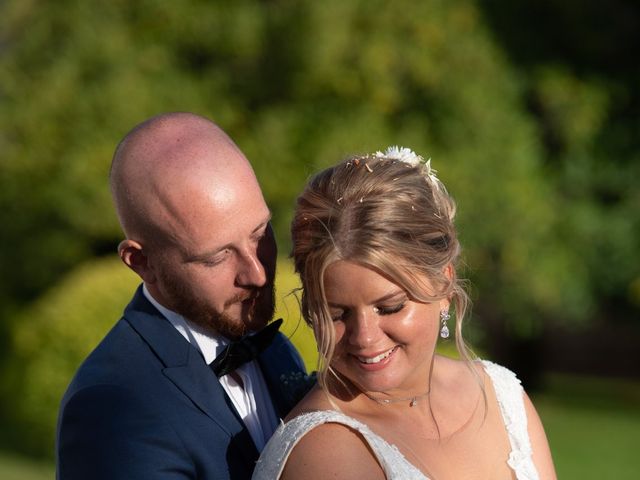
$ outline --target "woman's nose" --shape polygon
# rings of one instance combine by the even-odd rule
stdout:
[[[381,332],[378,319],[374,312],[363,312],[365,311],[356,313],[349,328],[349,341],[351,345],[361,348],[375,344],[380,335]]]

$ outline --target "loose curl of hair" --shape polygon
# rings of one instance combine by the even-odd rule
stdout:
[[[329,375],[339,376],[330,368],[336,344],[334,328],[324,290],[324,275],[328,266],[338,260],[352,261],[382,272],[403,289],[416,301],[426,303],[448,298],[455,308],[455,332],[456,346],[461,357],[470,362],[472,356],[462,336],[462,324],[470,301],[456,270],[461,250],[454,224],[456,206],[446,189],[424,163],[414,165],[392,158],[368,155],[352,157],[315,175],[298,198],[292,225],[293,259],[302,283],[301,309],[305,321],[313,328],[319,350],[318,377],[320,386],[327,392]]]

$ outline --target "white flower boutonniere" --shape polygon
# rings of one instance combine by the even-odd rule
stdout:
[[[281,374],[280,379],[288,393],[293,406],[301,400],[315,384],[317,380],[317,373],[315,371],[308,375],[301,372],[294,372],[287,374]]]

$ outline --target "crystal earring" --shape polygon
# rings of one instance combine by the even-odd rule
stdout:
[[[440,332],[440,337],[444,339],[448,338],[450,334],[449,329],[447,325],[447,321],[450,319],[450,315],[447,309],[442,309],[440,312],[441,327]]]

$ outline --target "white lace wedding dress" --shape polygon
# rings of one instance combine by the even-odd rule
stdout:
[[[292,449],[305,434],[317,426],[328,422],[344,424],[358,431],[369,444],[389,480],[428,480],[421,471],[408,462],[398,449],[371,431],[368,427],[357,420],[336,411],[317,411],[300,415],[285,424],[281,424],[264,449],[254,471],[252,480],[274,480],[279,478]],[[533,463],[531,446],[527,430],[527,420],[524,405],[522,388],[518,379],[510,370],[488,361],[482,361],[483,365],[492,382],[510,441],[511,451],[507,463],[515,473],[517,480],[538,480],[538,474]]]

